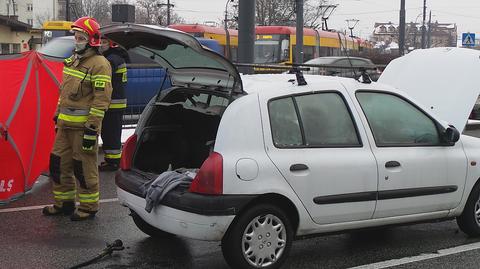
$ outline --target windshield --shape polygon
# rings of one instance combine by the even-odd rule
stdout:
[[[254,63],[279,63],[280,61],[280,43],[279,41],[271,40],[257,40],[256,42],[255,40],[254,53]]]
[[[39,53],[49,56],[62,58],[66,58],[71,56],[73,52],[74,48],[74,43],[73,38],[54,38],[38,50]]]

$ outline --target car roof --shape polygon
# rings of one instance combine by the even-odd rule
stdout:
[[[347,90],[353,94],[358,89],[377,89],[397,93],[401,92],[390,86],[374,82],[369,84],[363,83],[351,78],[338,77],[332,76],[308,75],[304,75],[307,85],[299,86],[296,83],[296,74],[255,74],[253,75],[242,75],[242,80],[245,92],[249,94],[258,94],[261,96],[268,98],[273,98],[277,96],[317,91],[323,89],[329,88],[332,90]],[[291,80],[295,80],[293,84]]]
[[[338,60],[349,59],[354,60],[358,60],[371,61],[371,60],[367,58],[357,57],[338,56],[325,56],[323,57],[319,57],[308,60],[306,63],[314,61],[318,59],[331,60],[331,61]]]

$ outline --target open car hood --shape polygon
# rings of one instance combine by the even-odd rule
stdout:
[[[476,80],[479,76],[480,68],[480,51],[470,49],[456,48],[434,48],[430,49],[416,50],[403,57],[396,59],[390,63],[380,77],[378,81],[379,82],[393,86],[405,92],[419,101],[441,119],[446,121],[462,132],[466,125],[468,118],[480,92],[480,86]]]
[[[242,84],[239,73],[233,64],[229,60],[207,48],[202,47],[198,40],[189,34],[177,30],[151,25],[145,25],[127,23],[123,24],[114,24],[106,26],[101,29],[102,34],[106,36],[126,49],[134,51],[138,54],[148,57],[162,66],[168,69],[172,84],[177,86],[206,87],[213,89],[233,91],[235,93],[243,93]]]

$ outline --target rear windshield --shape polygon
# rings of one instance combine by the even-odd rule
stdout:
[[[205,68],[225,70],[225,68],[220,63],[213,59],[204,55],[200,54],[189,47],[178,44],[169,44],[163,49],[158,48],[141,46],[130,49],[135,53],[140,54],[153,60],[157,57],[161,57],[167,62],[175,69],[188,68]]]
[[[228,98],[224,96],[215,95],[210,92],[200,92],[196,90],[194,91],[186,89],[177,89],[169,92],[165,95],[158,95],[157,102],[174,104],[172,103],[183,103],[187,106],[198,106],[202,107],[215,106],[228,106]]]

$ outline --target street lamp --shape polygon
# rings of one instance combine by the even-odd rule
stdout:
[[[228,4],[232,2],[234,2],[234,0],[227,0],[225,6],[225,13],[224,24],[224,28],[226,35],[226,46],[225,55],[227,59],[232,60],[231,58],[230,39],[230,35],[228,30],[228,26],[227,24],[229,20],[228,17]]]
[[[353,31],[353,30],[358,23],[360,21],[357,19],[348,19],[346,20],[347,24],[347,25],[350,30],[350,37],[354,38]]]

